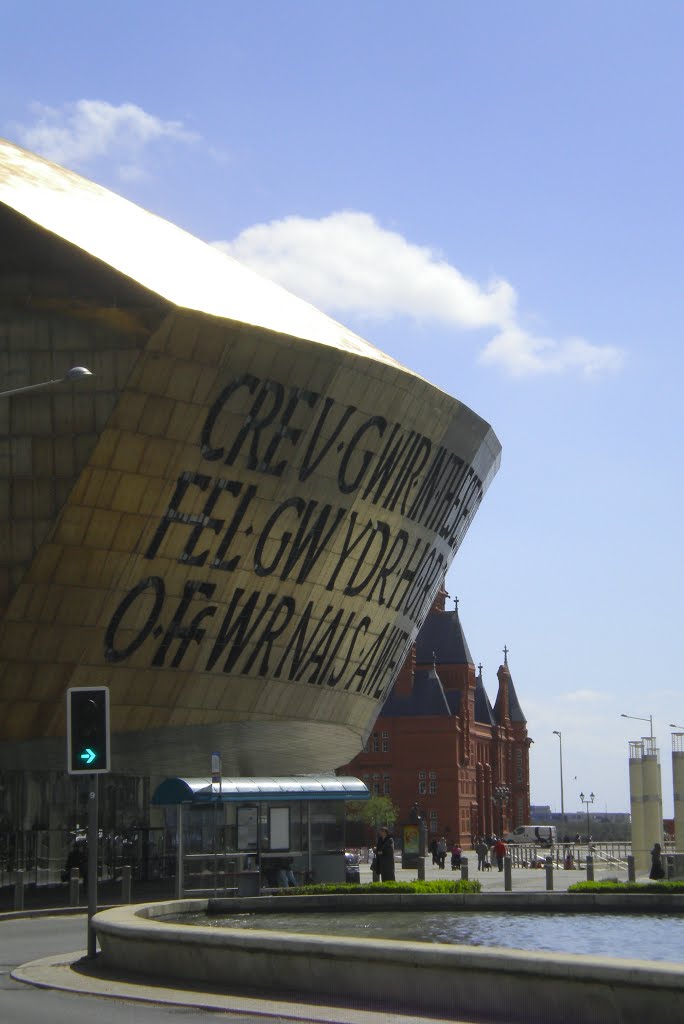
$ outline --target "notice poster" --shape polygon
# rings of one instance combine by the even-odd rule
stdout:
[[[290,811],[289,807],[270,808],[270,849],[273,851],[285,851],[290,849]]]
[[[419,827],[416,825],[405,825],[403,828],[403,849],[405,853],[412,855],[418,856],[419,852]]]

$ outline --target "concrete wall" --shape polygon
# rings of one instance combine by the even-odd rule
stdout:
[[[684,853],[684,733],[673,733],[672,738],[672,770],[674,809],[675,840],[677,849]]]
[[[204,910],[210,901],[180,901],[176,903],[104,911],[93,918],[106,969],[128,972],[142,972],[178,981],[231,988],[245,986],[272,992],[288,991],[326,997],[327,1001],[360,999],[366,1004],[375,999],[384,1010],[445,1013],[505,1022],[553,1021],[557,1024],[584,1022],[638,1024],[655,1019],[680,1020],[684,985],[684,969],[680,965],[491,948],[471,948],[426,943],[371,940],[183,926],[158,920],[166,914]],[[445,902],[438,896],[362,897],[363,909],[427,904],[433,908]],[[472,903],[485,909],[486,900],[480,896],[449,898],[452,909]],[[323,902],[317,897],[288,897],[288,907],[294,912],[298,901],[310,909]],[[253,908],[257,901],[230,901],[234,913]],[[549,909],[561,895],[542,894]],[[590,905],[570,894],[576,907]],[[271,902],[282,908],[282,898]],[[355,897],[344,897],[346,906]]]

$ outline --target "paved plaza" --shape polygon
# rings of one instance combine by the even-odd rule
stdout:
[[[512,867],[511,872],[512,892],[531,892],[547,890],[546,872],[544,868],[537,869]],[[467,855],[469,879],[477,879],[481,884],[484,891],[505,891],[504,874],[494,867],[486,871],[477,871],[477,855],[472,851]],[[583,861],[581,867],[570,870],[554,867],[553,878],[553,891],[564,892],[570,885],[586,880],[586,872]],[[604,864],[595,859],[594,868],[594,880],[599,881],[606,879],[617,879],[624,882],[628,880],[627,869],[624,863],[619,867]],[[429,881],[441,879],[456,879],[461,877],[460,869],[452,870],[448,857],[444,870],[432,864],[431,859],[427,857],[425,877]],[[396,865],[396,881],[413,881],[418,877],[416,868],[406,869]],[[366,883],[372,881],[369,864],[360,864],[361,883]]]

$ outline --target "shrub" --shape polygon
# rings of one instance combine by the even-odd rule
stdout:
[[[364,884],[328,884],[322,883],[305,886],[279,889],[274,895],[280,896],[297,895],[310,895],[374,893],[480,893],[481,885],[477,879],[471,880],[446,880],[420,881],[383,882]]]
[[[684,894],[684,881],[657,881],[645,883],[604,881],[585,881],[576,883],[568,887],[568,892],[611,892],[623,894],[628,893],[637,893],[652,894],[656,893],[679,894]]]

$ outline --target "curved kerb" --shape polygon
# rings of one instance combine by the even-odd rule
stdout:
[[[270,995],[290,993],[336,1000],[376,1002],[385,1009],[430,1012],[506,1022],[554,1021],[558,1024],[584,1022],[640,1024],[649,1019],[681,1020],[684,991],[684,967],[677,964],[509,949],[356,938],[183,925],[159,919],[173,915],[207,912],[233,913],[283,911],[283,897],[257,899],[185,900],[116,908],[99,913],[93,917],[105,969],[149,975],[195,986],[259,988]],[[458,896],[380,895],[363,896],[359,905],[367,909],[494,909],[569,909],[567,894],[538,894],[542,900]],[[336,909],[351,908],[355,897],[304,897],[287,897],[287,911]],[[591,894],[571,894],[572,912],[609,910]],[[611,910],[628,909],[611,902]],[[638,909],[630,896],[630,910]]]

